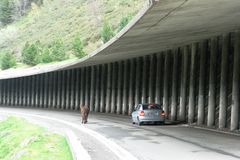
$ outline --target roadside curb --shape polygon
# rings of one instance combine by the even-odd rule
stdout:
[[[74,160],[91,160],[91,158],[87,151],[84,148],[81,144],[81,142],[71,130],[67,130],[66,132],[66,136],[69,146],[70,146],[73,157]]]

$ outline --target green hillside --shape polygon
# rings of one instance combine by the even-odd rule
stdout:
[[[47,45],[57,40],[61,40],[66,48],[66,52],[69,56],[69,58],[77,58],[73,56],[72,43],[74,39],[78,34],[81,39],[83,46],[84,52],[88,54],[103,44],[101,37],[101,31],[103,27],[103,24],[107,22],[111,27],[115,35],[121,28],[121,22],[123,26],[126,20],[127,19],[131,19],[142,7],[146,0],[44,0],[42,6],[39,6],[32,3],[31,10],[27,15],[22,17],[18,20],[7,26],[0,28],[0,53],[7,50],[13,51],[17,56],[19,62],[21,59],[21,53],[26,42],[33,43],[39,40],[43,45]]]

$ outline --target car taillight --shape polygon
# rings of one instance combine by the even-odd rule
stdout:
[[[144,111],[141,111],[139,114],[139,116],[144,116]]]
[[[161,113],[161,116],[165,116],[165,112],[163,110]]]

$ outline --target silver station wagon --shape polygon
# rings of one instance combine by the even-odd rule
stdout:
[[[144,123],[149,123],[164,124],[165,122],[165,113],[159,104],[138,104],[137,106],[136,104],[134,111],[132,113],[132,123],[135,124],[142,125]]]

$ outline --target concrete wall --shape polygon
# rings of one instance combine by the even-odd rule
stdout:
[[[78,110],[80,104],[85,104],[89,106],[91,111],[97,112],[121,114],[126,115],[131,113],[136,103],[157,103],[161,104],[167,114],[167,118],[174,121],[177,120],[193,124],[202,125],[215,128],[235,130],[239,129],[239,112],[240,54],[240,33],[230,33],[216,37],[169,50],[163,52],[127,60],[94,66],[54,72],[14,79],[0,80],[0,104],[4,106],[19,106],[71,110]]]

